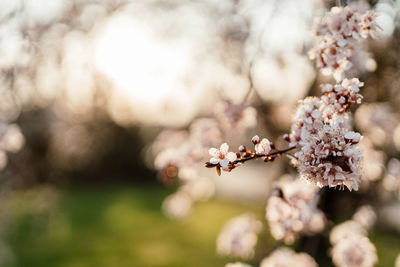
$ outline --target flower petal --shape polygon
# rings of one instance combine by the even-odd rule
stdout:
[[[218,157],[219,151],[218,149],[214,148],[210,148],[208,151],[211,156],[214,157]]]
[[[230,162],[232,162],[236,160],[237,158],[236,154],[233,152],[229,152],[226,157]]]
[[[229,164],[229,159],[225,158],[221,160],[220,163],[221,166],[224,170]]]
[[[229,149],[229,145],[227,143],[223,143],[220,147],[220,152],[225,155],[228,151]]]
[[[210,159],[210,163],[214,164],[218,164],[219,163],[219,159],[218,158],[214,158],[214,157]]]

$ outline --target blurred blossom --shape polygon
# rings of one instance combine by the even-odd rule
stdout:
[[[248,128],[252,128],[256,126],[257,122],[257,113],[256,109],[244,103],[239,103],[237,104],[233,103],[229,100],[225,100],[217,103],[214,109],[215,116],[220,122],[223,128],[229,130],[233,130],[237,134],[248,129]]]
[[[93,99],[95,94],[94,80],[92,74],[92,61],[91,56],[92,52],[91,41],[84,32],[76,31],[71,31],[64,36],[63,43],[63,52],[62,50],[63,58],[61,64],[62,75],[69,78],[64,80],[64,92],[59,95],[66,103],[66,107],[70,113],[88,113],[94,103]]]
[[[35,26],[35,24],[48,24],[57,19],[58,19],[71,7],[72,1],[68,0],[52,0],[50,3],[46,0],[15,0],[21,2],[21,7],[23,7],[23,17],[25,18],[25,22],[31,26]]]
[[[287,247],[280,247],[271,253],[271,255],[265,258],[261,262],[260,267],[290,267],[294,266],[301,267],[317,267],[318,265],[313,258],[309,255],[305,253],[297,253],[291,249]]]
[[[300,2],[296,1],[272,1],[250,0],[240,1],[239,8],[239,14],[249,18],[250,22],[250,39],[246,46],[249,51],[256,49],[255,47],[260,46],[273,55],[279,55],[289,51],[300,52],[303,48],[305,43],[308,42],[309,36],[310,23],[318,8],[321,8],[321,2],[308,0]]]
[[[363,175],[362,177],[369,181],[376,181],[382,178],[382,175],[384,171],[384,164],[386,159],[384,151],[374,149],[373,145],[370,138],[364,137],[361,141],[359,145],[362,151],[363,155],[362,167]]]
[[[377,260],[376,250],[374,246],[367,237],[357,236],[355,235],[343,240],[334,246],[332,250],[332,259],[336,266],[351,267],[371,267],[376,264]]]
[[[391,1],[380,0],[375,6],[375,8],[374,8],[378,15],[377,19],[376,19],[379,26],[381,30],[380,32],[380,36],[385,37],[389,37],[393,34],[395,27],[395,23],[396,13],[398,13],[398,4],[395,3]]]
[[[360,236],[356,235],[352,235],[347,238],[336,244],[332,249],[332,259],[336,266],[342,267],[371,267],[375,265],[378,261],[375,246],[371,243],[367,237]]]
[[[15,152],[19,151],[22,147],[24,145],[25,141],[24,137],[18,125],[14,124],[4,125],[6,124],[0,124],[0,149],[6,151],[11,152]]]
[[[364,206],[359,207],[353,216],[353,220],[361,225],[364,229],[369,230],[373,227],[377,220],[377,216],[372,206],[368,205],[364,205]]]
[[[226,223],[218,236],[217,241],[217,251],[219,254],[231,257],[237,257],[245,259],[253,258],[254,254],[254,248],[257,242],[257,234],[261,231],[262,223],[254,218],[254,216],[250,214],[243,214],[232,219]]]
[[[25,139],[21,131],[19,126],[15,124],[9,124],[0,122],[0,169],[4,169],[7,164],[7,156],[6,152],[10,152],[13,153],[17,152],[22,148],[25,143]]]
[[[245,55],[248,62],[254,61],[251,73],[253,80],[255,89],[262,99],[266,101],[274,101],[295,102],[306,95],[309,88],[315,75],[312,65],[302,51],[309,39],[309,33],[312,17],[321,5],[320,1],[276,1],[248,0],[239,2],[238,13],[249,20],[249,35],[245,44]]]
[[[400,162],[397,158],[393,158],[389,160],[387,167],[387,171],[382,184],[385,190],[389,191],[390,192],[394,192],[397,196],[398,199],[400,199]]]
[[[314,186],[298,179],[292,181],[288,178],[283,178],[276,184],[272,195],[269,199],[266,209],[266,217],[269,223],[272,236],[278,240],[282,240],[288,244],[292,244],[300,234],[313,234],[323,231],[325,224],[325,218],[323,212],[317,208],[318,198],[317,191],[317,187]]]
[[[199,178],[193,180],[186,183],[182,186],[180,190],[187,193],[191,198],[192,200],[197,201],[203,201],[207,200],[214,195],[215,190],[215,186],[211,179],[203,177],[199,177]]]
[[[400,267],[400,254],[396,257],[395,262],[395,267]]]
[[[355,221],[351,220],[350,220],[337,225],[331,230],[330,237],[330,241],[333,245],[338,243],[342,240],[347,238],[352,235],[357,235],[364,236],[368,235],[366,230],[362,225]]]
[[[106,17],[107,13],[106,7],[99,4],[87,4],[83,9],[79,17],[80,24],[87,30],[90,30],[96,23],[98,21],[102,18]]]
[[[252,72],[254,76],[254,85],[255,89],[262,99],[266,101],[282,101],[291,103],[295,103],[299,99],[303,98],[307,93],[315,76],[315,74],[310,62],[305,57],[298,54],[285,52],[282,58],[275,58],[268,55],[260,56],[256,58]]]
[[[190,138],[200,143],[202,147],[207,147],[214,146],[219,143],[220,143],[222,139],[222,135],[221,131],[219,127],[219,123],[214,119],[210,118],[200,118],[193,121],[190,126]]]
[[[164,150],[171,147],[175,147],[179,146],[182,142],[182,141],[187,139],[189,138],[189,134],[187,131],[183,130],[179,130],[169,129],[167,128],[159,133],[157,137],[153,140],[152,147],[152,153],[156,154],[159,153]]]
[[[400,151],[400,122],[399,122],[396,127],[393,134],[393,140],[395,147],[398,150],[396,151]]]
[[[0,92],[0,120],[4,122],[9,122],[14,120],[19,116],[21,109],[20,104],[17,97],[16,98],[15,93],[10,90],[7,89],[8,86],[1,81],[2,77],[0,75],[0,87],[1,85]]]
[[[347,221],[336,226],[331,230],[330,237],[330,241],[333,246],[331,253],[332,253],[332,259],[336,266],[351,267],[371,267],[375,265],[378,260],[375,246],[370,241],[367,236],[367,231],[362,225],[355,221]]]
[[[186,217],[189,213],[191,209],[192,205],[192,199],[185,193],[181,191],[177,191],[177,192],[167,197],[163,202],[162,206],[163,210],[168,217],[175,219],[180,219]]]
[[[212,180],[199,175],[199,171],[208,154],[208,148],[221,138],[221,133],[216,120],[205,118],[194,120],[190,126],[188,131],[182,130],[164,130],[155,139],[152,146],[152,151],[155,157],[154,162],[154,166],[159,172],[159,176],[165,183],[172,183],[176,178],[180,186],[177,193],[167,198],[164,202],[163,206],[165,211],[173,218],[181,218],[189,214],[193,202],[206,200],[213,196],[215,192],[215,186]]]
[[[381,146],[387,145],[391,143],[391,137],[397,124],[399,123],[399,115],[392,112],[391,108],[388,103],[374,103],[372,104],[368,103],[360,106],[355,113],[355,123],[358,128],[362,131],[363,135],[367,137],[372,141],[374,145]]]

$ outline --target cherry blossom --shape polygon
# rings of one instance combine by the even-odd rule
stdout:
[[[262,154],[267,155],[271,152],[272,148],[272,144],[268,139],[264,138],[259,142],[260,143],[255,144],[255,150],[257,154]]]
[[[223,169],[227,169],[227,168],[229,164],[237,159],[237,155],[236,154],[232,152],[228,152],[229,148],[229,146],[227,143],[223,143],[220,147],[219,149],[215,148],[210,148],[209,150],[209,154],[213,157],[210,159],[210,163],[215,164],[219,164]]]
[[[324,75],[333,75],[336,81],[342,81],[346,76],[346,72],[350,70],[354,64],[352,64],[353,58],[362,59],[357,54],[366,54],[361,41],[369,36],[376,36],[376,32],[378,27],[376,23],[376,14],[370,10],[365,10],[350,6],[344,7],[334,7],[321,19],[316,21],[315,32],[317,39],[316,45],[309,51],[310,58],[316,61],[316,65]],[[366,58],[364,65],[366,65],[369,58]]]
[[[268,220],[272,236],[278,240],[282,240],[288,244],[292,244],[300,234],[314,234],[323,230],[325,225],[325,218],[322,212],[316,208],[318,199],[316,187],[299,180],[282,179],[279,183],[275,184],[275,188],[273,194],[269,199],[266,209],[266,219]]]
[[[243,214],[232,219],[226,223],[219,235],[217,239],[217,252],[222,255],[232,256],[233,257],[238,257],[246,259],[251,258],[254,254],[254,247],[257,242],[257,235],[261,230],[262,224],[251,214]]]

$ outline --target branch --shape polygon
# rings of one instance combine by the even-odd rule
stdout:
[[[264,158],[264,162],[268,162],[272,161],[277,157],[290,151],[295,149],[297,147],[295,146],[286,149],[280,150],[267,154],[258,154],[254,152],[251,150],[245,151],[242,156],[239,152],[236,154],[239,154],[240,158],[234,161],[229,163],[229,164],[224,170],[229,172],[233,169],[237,167],[250,160],[252,160],[260,158]],[[220,163],[214,164],[209,162],[205,162],[205,167],[210,168],[216,167],[216,169],[219,176],[221,173],[221,167]]]

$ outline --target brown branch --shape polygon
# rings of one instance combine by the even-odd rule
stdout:
[[[245,154],[238,159],[232,162],[230,162],[227,168],[227,171],[230,171],[238,166],[240,166],[236,164],[241,164],[253,159],[264,158],[265,163],[266,162],[273,161],[275,158],[296,148],[296,146],[294,146],[283,150],[279,150],[268,154],[258,154],[250,150],[246,152],[243,153]],[[221,166],[219,163],[215,164],[209,162],[205,162],[205,167],[210,168],[216,167],[218,175],[222,174],[221,173]]]
[[[248,157],[243,158],[236,160],[230,164],[234,164],[243,163],[250,160],[264,157],[266,158],[279,156],[296,148],[295,145],[294,147],[290,147],[286,149],[282,150],[279,150],[272,153],[266,155],[264,154],[258,154],[254,153],[252,154]]]

